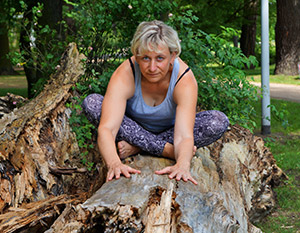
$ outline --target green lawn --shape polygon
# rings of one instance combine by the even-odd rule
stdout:
[[[290,84],[296,85],[300,85],[300,75],[292,76],[278,75],[274,75],[274,65],[271,65],[270,68],[270,75],[269,80],[270,78],[270,83]],[[246,70],[245,72],[247,76],[248,80],[256,82],[261,82],[261,68],[259,67],[253,70]]]
[[[274,189],[277,195],[277,204],[276,208],[272,214],[265,218],[262,222],[256,225],[264,232],[269,233],[277,232],[280,233],[300,233],[300,117],[300,103],[297,103],[272,99],[271,104],[275,106],[278,111],[285,111],[289,114],[286,117],[289,124],[287,127],[282,126],[282,122],[271,116],[271,134],[267,136],[263,136],[267,147],[269,147],[277,162],[277,165],[288,175],[289,179],[280,186]],[[257,127],[254,133],[259,135],[261,124],[260,120],[257,116]],[[261,104],[256,102],[255,106],[258,116],[261,114]]]
[[[8,93],[12,93],[18,95],[20,95],[24,97],[27,97],[27,84],[26,77],[23,75],[6,75],[4,76],[0,76],[0,96],[4,96]]]

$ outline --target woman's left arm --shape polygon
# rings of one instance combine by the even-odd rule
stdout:
[[[174,149],[176,164],[173,166],[167,167],[159,171],[156,171],[156,174],[169,174],[169,178],[179,180],[183,179],[185,181],[189,180],[195,184],[197,184],[196,180],[191,176],[190,171],[190,167],[192,158],[194,154],[194,139],[193,132],[195,120],[196,109],[198,88],[196,80],[191,70],[182,77],[182,78],[177,84],[173,93],[174,99],[177,105],[176,112],[175,124],[174,133]]]

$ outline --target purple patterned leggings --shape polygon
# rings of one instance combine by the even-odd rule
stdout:
[[[116,137],[116,141],[120,141],[124,140],[130,144],[138,147],[144,151],[154,155],[161,155],[163,151],[164,147],[167,142],[173,145],[173,140],[174,128],[169,129],[158,134],[153,133],[145,129],[133,120],[125,115],[122,122]],[[194,144],[197,148],[208,145],[220,138],[227,129],[229,121],[225,114],[216,110],[209,110],[197,113],[195,118],[194,133]],[[84,99],[82,106],[84,112],[90,122],[97,127],[99,123],[100,119],[103,96],[99,94],[91,94]]]

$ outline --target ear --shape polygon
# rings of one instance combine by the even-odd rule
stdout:
[[[171,58],[170,62],[173,64],[176,57],[177,57],[177,53],[176,52],[172,52],[171,54]]]

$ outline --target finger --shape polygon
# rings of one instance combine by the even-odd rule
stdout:
[[[140,174],[141,172],[142,171],[129,167],[130,168],[129,171],[131,173],[136,173]]]
[[[116,169],[115,174],[115,178],[117,179],[121,178],[120,177],[121,172],[120,169]]]
[[[182,179],[186,182],[190,179],[186,177],[186,175],[184,175],[183,174]]]
[[[169,178],[172,179],[178,175],[179,174],[177,170],[173,171],[171,171],[169,175]]]
[[[176,180],[179,181],[181,180],[182,176],[183,175],[179,173],[177,174],[176,175]]]
[[[197,185],[198,184],[196,180],[192,177],[189,178],[189,179],[193,184]]]
[[[163,174],[167,174],[171,173],[171,167],[166,167],[161,170],[155,171],[155,174],[162,175]]]
[[[126,170],[128,169],[124,169],[122,172],[126,178],[130,178],[130,174],[128,170],[130,169]]]
[[[110,170],[109,170],[107,174],[106,182],[107,181],[111,181],[112,180],[114,176],[114,172]]]

